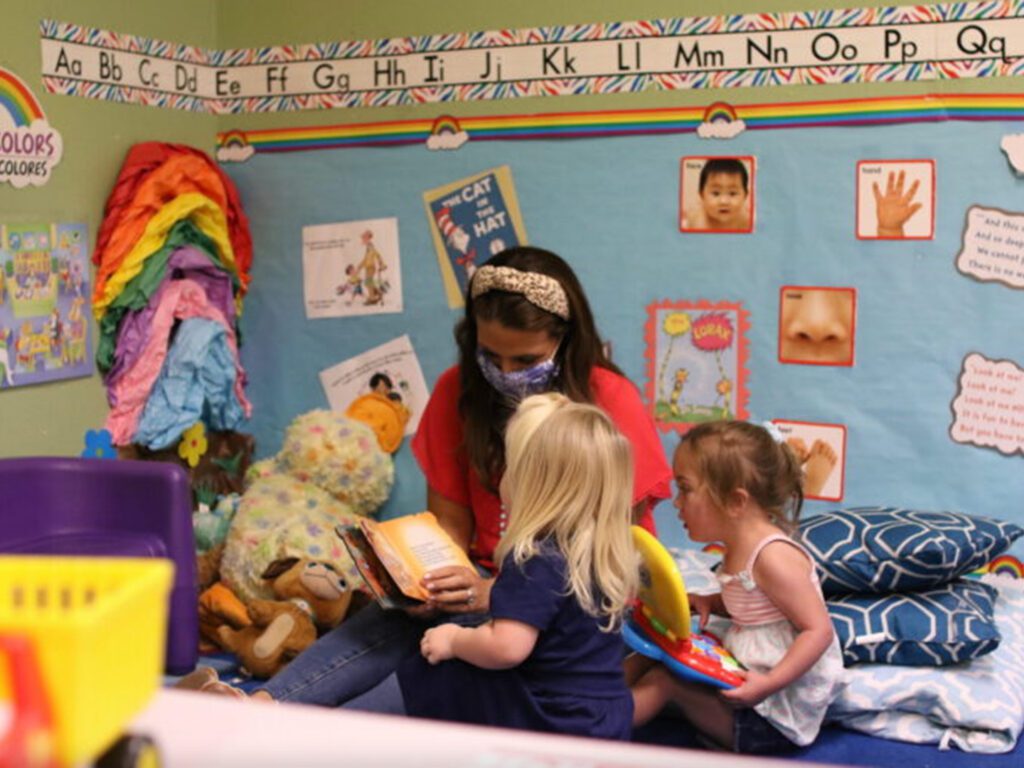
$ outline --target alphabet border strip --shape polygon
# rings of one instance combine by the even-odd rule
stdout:
[[[235,50],[209,50],[49,20],[40,22],[43,83],[51,93],[221,114],[358,107],[373,107],[543,96],[621,93],[640,91],[944,80],[1024,75],[1024,0],[982,2],[587,24]]]

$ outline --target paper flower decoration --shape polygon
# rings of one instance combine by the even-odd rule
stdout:
[[[190,467],[195,467],[207,450],[208,444],[205,432],[205,426],[201,420],[184,432],[178,447],[178,455],[187,462]]]
[[[84,442],[85,446],[80,455],[84,458],[109,459],[116,459],[117,454],[112,441],[112,435],[108,430],[104,429],[98,430],[89,430],[85,433]]]

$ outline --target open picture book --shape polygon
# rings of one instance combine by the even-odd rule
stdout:
[[[722,645],[718,638],[709,633],[692,633],[688,598],[682,576],[671,555],[655,537],[639,526],[632,526],[633,542],[641,557],[641,583],[636,602],[623,626],[623,638],[632,650],[660,662],[681,679],[706,683],[719,688],[731,688],[741,685],[743,667]]]
[[[457,545],[440,525],[432,512],[426,511],[381,522],[365,518],[354,524],[337,526],[335,530],[345,545],[370,593],[382,607],[389,609],[419,605],[430,596],[420,583],[425,573],[437,568],[454,565],[474,568],[465,551]]]

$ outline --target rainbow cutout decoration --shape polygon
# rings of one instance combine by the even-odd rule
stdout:
[[[704,111],[703,122],[708,123],[724,122],[728,123],[737,120],[738,116],[735,110],[728,104],[724,102],[714,102]]]
[[[973,572],[971,575],[976,575],[993,574],[1006,576],[1019,579],[1024,578],[1024,563],[1016,557],[1009,555],[1003,555],[996,558],[989,563]]]
[[[463,130],[458,120],[448,115],[444,115],[435,119],[431,127],[431,132],[426,141],[427,148],[433,150],[443,149],[450,150],[457,149],[469,139],[468,133]]]
[[[248,140],[246,133],[239,130],[232,130],[218,136],[218,144],[216,152],[217,160],[221,162],[243,162],[253,155],[254,151]]]
[[[15,127],[26,127],[38,120],[44,120],[45,116],[36,98],[20,78],[8,70],[0,68],[0,105],[10,116]]]
[[[703,121],[696,129],[697,134],[702,138],[725,139],[733,138],[746,129],[746,124],[744,120],[739,118],[735,110],[728,104],[724,102],[714,102],[705,110]]]
[[[451,116],[447,115],[443,115],[434,120],[431,130],[432,135],[439,135],[447,133],[458,133],[462,130],[458,120]]]
[[[475,141],[499,141],[585,138],[630,135],[696,133],[701,125],[721,125],[727,117],[743,123],[747,130],[767,130],[938,122],[949,120],[983,121],[996,120],[1024,120],[1024,101],[1019,94],[937,94],[927,95],[731,106],[720,101],[708,106],[651,109],[463,117],[456,120],[445,115],[443,126],[457,125]],[[255,154],[265,153],[422,144],[433,134],[440,118],[247,131],[245,135]],[[222,146],[235,131],[218,134],[218,146]]]
[[[710,543],[702,547],[702,551],[708,554],[720,557],[723,557],[725,553],[725,549],[723,545],[716,543]]]
[[[60,134],[48,124],[39,102],[23,80],[12,72],[0,67],[0,183],[8,182],[17,189],[31,185],[41,186],[49,180],[51,170],[61,159],[63,148]]]

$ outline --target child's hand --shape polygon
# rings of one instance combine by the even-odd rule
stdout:
[[[430,629],[425,632],[420,643],[421,654],[430,664],[435,665],[442,661],[454,658],[453,645],[454,637],[464,628],[452,623],[446,623]]]
[[[775,688],[770,684],[768,676],[753,670],[746,670],[737,673],[745,678],[743,683],[738,687],[721,691],[720,695],[731,705],[737,707],[753,707],[775,692]]]
[[[715,612],[718,601],[719,595],[688,595],[691,613],[697,613],[699,617],[699,631],[703,631],[708,623],[711,613]]]

